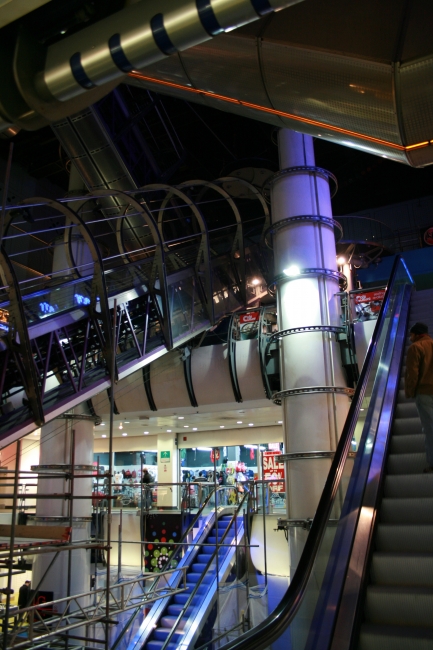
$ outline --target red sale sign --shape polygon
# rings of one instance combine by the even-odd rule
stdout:
[[[281,453],[281,451],[265,451],[263,454],[263,477],[265,480],[278,479],[278,482],[270,483],[270,488],[272,492],[285,492],[285,468],[284,464],[279,462],[278,457]]]
[[[240,324],[250,323],[259,321],[260,316],[260,312],[258,311],[255,311],[251,312],[240,314],[239,319]]]

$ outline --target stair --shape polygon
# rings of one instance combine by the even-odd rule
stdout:
[[[187,590],[168,599],[163,615],[158,622],[158,626],[154,629],[147,641],[143,646],[143,650],[161,650],[168,636],[175,625],[179,615],[183,613],[182,618],[177,627],[167,646],[167,650],[176,650],[183,635],[183,631],[188,619],[196,610],[208,592],[209,586],[215,576],[215,568],[208,569],[209,563],[215,556],[217,539],[220,540],[226,531],[232,517],[228,514],[219,518],[216,525],[212,528],[204,543],[213,546],[203,546],[188,568],[186,576]],[[230,530],[224,540],[224,544],[229,544],[234,538],[234,530]],[[227,551],[227,547],[222,547],[219,551],[219,555],[222,559]],[[186,603],[195,589],[196,591],[191,602],[184,612]],[[201,579],[201,584],[197,587]]]
[[[357,650],[433,650],[433,474],[423,474],[423,469],[427,466],[422,429],[414,400],[404,398],[404,367],[403,367],[390,441],[383,495],[375,537],[370,569],[370,582],[367,587],[364,608],[364,621],[361,626]],[[429,333],[433,335],[433,289],[416,293],[412,296],[409,329],[417,320],[429,325]]]

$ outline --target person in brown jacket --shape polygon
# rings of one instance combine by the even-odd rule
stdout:
[[[410,340],[412,344],[408,350],[406,362],[405,385],[405,391],[406,397],[411,398],[415,397],[415,401],[425,436],[425,444],[428,466],[424,469],[425,473],[433,473],[433,340],[428,334],[428,325],[417,322],[410,330]]]

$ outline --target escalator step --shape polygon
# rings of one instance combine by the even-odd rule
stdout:
[[[367,622],[382,625],[408,625],[433,628],[433,588],[418,587],[384,586],[368,585],[364,610]]]
[[[413,474],[422,473],[427,464],[426,456],[425,453],[401,454],[389,454],[387,462],[387,474]]]
[[[176,594],[173,598],[173,603],[179,605],[183,605],[187,602],[190,597],[190,594],[186,593],[182,593],[180,594]],[[198,603],[201,599],[198,595],[192,598],[191,604],[194,605]]]
[[[391,436],[390,443],[390,454],[400,454],[425,453],[425,435],[421,433],[422,434],[401,435]]]
[[[395,408],[395,418],[419,418],[418,412],[416,406],[415,401],[410,401],[405,399],[403,402],[397,404]]]
[[[433,525],[424,524],[420,525],[385,524],[380,522],[377,527],[377,532],[375,538],[375,546],[377,551],[386,552],[430,553],[433,548]]]
[[[171,630],[167,628],[156,628],[153,633],[153,639],[160,641],[165,641],[168,636]],[[182,640],[183,636],[183,632],[176,632],[172,637],[170,641],[178,645],[181,640]]]
[[[208,592],[208,588],[207,584],[201,584],[197,589],[197,595]],[[187,583],[187,588],[185,592],[183,592],[189,595],[197,586],[197,583]]]
[[[163,647],[164,643],[164,641],[158,640],[149,640],[146,644],[145,646],[146,650],[159,650]],[[175,650],[179,647],[179,643],[172,643],[170,642],[166,648],[166,650]]]
[[[395,418],[393,422],[392,429],[392,435],[408,435],[412,434],[422,433],[422,428],[421,423],[419,417],[413,417],[409,418]]]
[[[200,552],[203,555],[211,555],[215,552],[216,548],[216,546],[205,546],[207,547],[203,547]]]
[[[175,625],[177,620],[177,616],[165,615],[161,617],[160,622],[160,628],[166,628],[170,629]],[[178,629],[183,629],[184,625],[184,623],[182,620],[178,625]]]
[[[433,524],[433,498],[426,497],[424,498],[405,498],[395,499],[383,498],[380,510],[380,521],[384,523],[409,524]]]
[[[433,644],[433,630],[428,628],[393,626],[363,624],[361,628],[358,646],[357,650],[409,650],[432,650]]]
[[[194,562],[192,566],[192,572],[194,573],[198,573],[202,574],[206,571],[207,567],[207,564],[205,563]]]
[[[183,604],[170,604],[167,608],[167,612],[169,616],[178,617],[181,613],[183,608]],[[188,606],[183,615],[185,619],[189,616],[194,609],[194,607],[192,606]]]
[[[429,554],[387,553],[374,552],[372,558],[370,573],[371,581],[376,585],[391,585],[420,586],[433,588],[433,552]]]
[[[410,474],[408,475],[390,475],[386,476],[384,486],[384,496],[390,498],[412,498],[433,497],[433,474]]]
[[[191,583],[196,583],[200,581],[202,577],[202,573],[201,573],[192,572],[187,574],[188,582]],[[205,575],[203,579],[202,584],[207,584],[213,580],[215,573],[214,571],[210,571]]]

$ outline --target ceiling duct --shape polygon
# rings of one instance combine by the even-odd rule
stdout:
[[[152,0],[141,0],[45,48],[38,43],[36,34],[25,29],[19,29],[15,47],[13,31],[9,30],[0,47],[4,79],[8,79],[0,94],[0,131],[13,124],[29,129],[39,128],[45,123],[66,117],[93,103],[123,80],[128,72],[151,64],[231,30],[256,20],[265,15],[297,3],[302,0],[159,0],[158,4]]]

